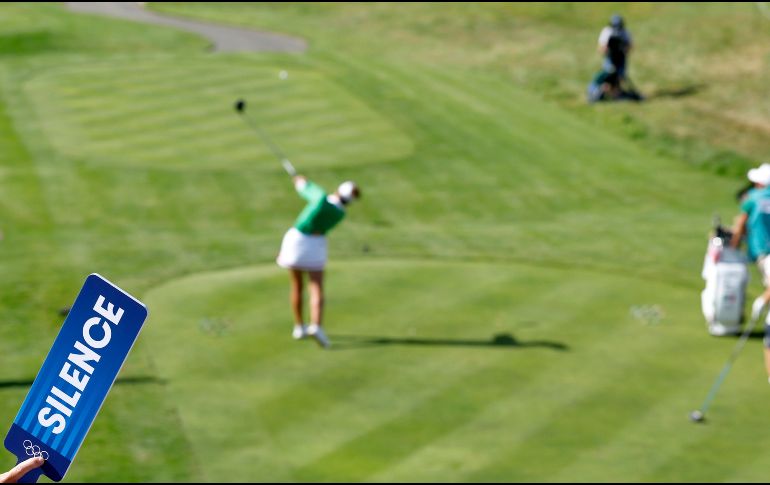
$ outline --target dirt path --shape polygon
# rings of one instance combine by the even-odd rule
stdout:
[[[144,9],[137,2],[66,2],[66,7],[72,11],[80,13],[96,14],[140,22],[171,27],[199,34],[211,40],[216,52],[302,52],[307,48],[306,42],[302,39],[279,34],[269,33],[185,19],[158,14]]]

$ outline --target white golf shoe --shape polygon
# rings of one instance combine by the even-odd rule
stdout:
[[[323,330],[319,325],[315,324],[311,324],[307,326],[306,333],[309,336],[313,337],[318,343],[318,344],[324,348],[328,348],[332,345],[330,341]]]
[[[298,340],[304,339],[308,334],[307,333],[307,327],[303,324],[295,324],[293,330],[292,335],[293,339]]]

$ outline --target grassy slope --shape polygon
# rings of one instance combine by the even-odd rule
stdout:
[[[407,186],[403,180],[412,166],[393,164],[378,169],[378,186],[398,187],[396,200],[411,198],[405,188],[431,186],[431,191],[419,198],[432,203],[433,214],[410,229],[435,241],[429,257],[538,261],[549,265],[570,264],[623,273],[628,263],[634,274],[697,287],[690,275],[698,263],[687,254],[698,254],[697,221],[715,205],[713,194],[730,187],[681,170],[675,161],[658,162],[645,154],[626,154],[616,146],[602,150],[603,139],[587,128],[581,130],[545,106],[530,106],[509,84],[505,71],[537,73],[538,54],[531,52],[509,69],[499,69],[501,58],[490,61],[478,45],[523,50],[544,39],[532,34],[548,23],[527,18],[526,11],[506,18],[493,9],[462,6],[437,9],[429,7],[281,6],[268,9],[198,5],[163,9],[305,35],[311,39],[313,58],[338,74],[337,80],[403,125],[417,141],[415,157],[423,169],[413,169]],[[470,385],[460,376],[446,379],[484,401],[493,393],[495,404],[462,401],[448,392],[435,401],[416,396],[424,408],[448,413],[434,427],[409,413],[343,444],[323,443],[338,449],[301,468],[293,478],[458,479],[731,479],[741,462],[746,477],[758,477],[749,448],[737,444],[760,438],[752,429],[749,410],[721,428],[699,436],[671,409],[685,406],[713,370],[707,370],[691,388],[681,380],[695,360],[706,365],[715,348],[688,349],[688,357],[661,359],[667,350],[645,345],[634,335],[634,344],[619,351],[621,362],[606,374],[605,362],[589,365],[591,350],[570,356],[601,384],[577,405],[568,397],[549,407],[541,397],[527,401],[528,394],[496,390],[499,380]],[[682,122],[671,115],[682,109],[666,98],[644,107],[618,107],[619,113],[586,113],[608,123],[623,120],[621,128],[663,154],[673,152],[664,137],[646,139],[646,126],[671,118],[670,131]],[[538,376],[543,387],[566,381],[583,393],[583,382],[562,375],[570,365],[556,366],[555,377],[529,358],[517,368]],[[527,446],[507,445],[498,429],[542,406],[548,418],[534,419],[531,427],[511,432],[511,442],[525,441]],[[586,315],[604,315],[613,299],[595,290]],[[458,179],[474,200],[446,205]],[[692,290],[674,308],[690,307],[687,317],[669,316],[669,323],[697,320],[697,311],[688,303]],[[424,256],[404,238],[386,254]],[[383,321],[417,321],[430,336],[431,322],[411,316],[408,309]],[[264,463],[280,462],[275,455],[315,447],[306,440],[279,449]],[[696,139],[709,154],[722,149],[717,139]],[[624,285],[622,294],[641,296],[642,283]],[[399,213],[400,220],[387,229],[390,234],[407,225],[409,217]],[[306,411],[298,420],[323,421],[323,413]],[[581,296],[556,289],[565,306]],[[400,280],[373,294],[389,294],[406,284]],[[559,39],[540,47],[559,57]],[[483,303],[456,312],[461,315],[479,315]],[[497,308],[512,316],[522,311],[498,301]],[[518,38],[505,40],[510,23],[521,29]],[[298,396],[289,393],[278,402],[290,409]],[[697,452],[705,449],[730,458],[718,461]],[[430,370],[422,376],[426,387],[439,378]],[[675,23],[695,12],[689,9],[668,20]],[[580,341],[586,347],[598,337],[587,332]],[[688,138],[671,143],[678,151],[688,147]],[[527,83],[530,88],[548,86],[548,79]],[[670,88],[671,79],[662,76],[658,89]],[[546,31],[568,38],[575,30],[564,33],[555,28]],[[684,337],[670,348],[682,348],[692,336]],[[288,424],[273,435],[279,437],[293,429]],[[519,399],[529,403],[519,409],[510,405]],[[640,393],[636,398],[624,394],[628,387]],[[587,321],[577,312],[566,320]],[[402,446],[408,449],[399,454],[385,451]],[[753,375],[762,376],[755,357]],[[588,286],[592,278],[580,275],[579,280]],[[374,411],[367,422],[383,419]],[[663,383],[659,375],[667,373],[672,381]],[[601,348],[613,349],[609,338]],[[346,406],[334,400],[334,410]],[[453,207],[448,219],[444,207]],[[555,23],[568,23],[566,15]],[[353,328],[367,325],[356,320]],[[687,79],[686,72],[674,84]]]
[[[409,16],[392,7],[199,7],[167,7],[306,35],[313,46],[308,56],[203,55],[203,42],[170,31],[66,14],[53,7],[4,6],[3,45],[9,46],[0,70],[7,131],[2,179],[4,227],[2,310],[11,323],[0,330],[3,380],[29,379],[57,326],[50,313],[73,294],[83,276],[96,268],[149,301],[154,315],[124,374],[168,379],[168,383],[117,386],[74,467],[72,479],[374,479],[759,479],[763,471],[748,450],[763,450],[761,369],[756,359],[742,361],[715,409],[725,424],[694,430],[682,418],[704,391],[731,342],[704,339],[697,307],[698,267],[709,210],[731,211],[730,200],[714,203],[710,196],[728,192],[733,184],[702,174],[605,133],[513,86],[504,69],[479,69],[488,54],[473,44],[460,53],[446,46],[446,38],[469,39],[480,28],[467,18],[495,22],[497,11],[473,8],[470,17],[423,6]],[[299,207],[275,163],[229,111],[230,99],[243,95],[260,108],[259,117],[303,168],[326,186],[346,176],[362,181],[367,197],[334,237],[329,315],[334,333],[414,338],[423,345],[394,342],[325,355],[286,340],[285,277],[270,264],[282,231]],[[521,342],[564,343],[570,350],[439,344],[488,341],[496,333],[509,333]],[[666,309],[664,324],[647,327],[629,316],[629,306],[654,303]],[[26,390],[4,387],[5,415],[12,415]],[[704,448],[730,460],[714,461],[692,451]],[[108,467],[97,462],[106,449],[115,454]],[[290,70],[289,82],[277,82],[281,67]],[[116,436],[122,446],[96,446]],[[228,410],[217,421],[211,408]],[[186,274],[225,269],[175,280]]]
[[[101,221],[116,221],[121,216],[103,211],[100,219],[89,215],[88,205],[78,203],[78,189],[97,188],[102,180],[96,178],[73,185],[70,171],[76,162],[48,149],[45,138],[40,135],[41,123],[28,99],[19,93],[28,69],[67,64],[119,53],[141,56],[165,46],[170,52],[187,52],[204,48],[205,41],[160,29],[140,28],[127,24],[66,14],[59,5],[3,4],[0,19],[0,127],[0,157],[3,161],[0,179],[0,219],[5,236],[0,257],[0,288],[3,324],[0,328],[0,412],[9,425],[29,387],[27,383],[35,374],[61,322],[55,311],[70,302],[86,274],[102,267],[113,279],[127,281],[126,288],[136,288],[139,280],[151,281],[157,264],[149,258],[126,256],[123,239]],[[190,476],[198,467],[192,459],[173,403],[167,403],[162,385],[154,379],[153,364],[140,341],[121,376],[140,379],[138,384],[118,383],[98,418],[68,479],[77,481],[98,480],[179,480]],[[5,453],[2,468],[13,463]]]
[[[451,206],[455,212],[450,218],[434,205],[432,217],[420,220],[418,237],[431,236],[435,244],[429,256],[506,260],[533,260],[552,265],[575,264],[623,273],[627,261],[635,273],[684,284],[694,284],[688,275],[697,264],[687,257],[702,243],[686,235],[698,233],[695,213],[702,211],[708,194],[716,187],[689,172],[679,180],[675,163],[658,164],[647,156],[597,149],[600,143],[589,129],[580,130],[547,107],[529,105],[503,78],[468,70],[452,53],[445,40],[430,42],[430,34],[455,34],[452,13],[421,7],[410,15],[388,7],[359,9],[290,6],[267,9],[236,8],[238,22],[307,34],[313,41],[315,58],[339,72],[337,80],[410,128],[409,133],[418,140],[415,158],[426,168],[412,172],[409,187],[431,183],[431,193],[419,196],[445,208],[442,197],[452,197],[453,180],[462,179],[466,186],[479,186],[473,201]],[[313,466],[300,469],[303,478],[333,477],[335,471],[348,478],[409,478],[427,470],[421,478],[607,478],[609,463],[615,463],[612,477],[681,477],[730,475],[732,468],[701,462],[681,470],[671,466],[695,449],[720,445],[715,437],[684,439],[686,427],[671,441],[660,436],[680,418],[669,414],[676,400],[686,401],[692,389],[670,398],[645,417],[643,425],[632,425],[636,410],[601,425],[595,424],[617,387],[611,384],[564,420],[555,419],[552,425],[533,424],[540,446],[531,447],[532,460],[519,446],[485,453],[483,459],[468,454],[475,447],[466,445],[471,435],[491,449],[500,444],[500,434],[460,421],[460,430],[445,432],[452,438],[436,438],[430,426],[418,425],[408,414],[377,434],[354,439]],[[392,164],[379,169],[377,180],[399,188],[398,198],[410,198],[404,187],[405,165]],[[420,450],[409,459],[377,454],[410,439],[395,431],[412,430]],[[486,415],[494,405],[466,410],[446,393],[439,401],[450,415],[441,426],[453,427],[453,412]],[[646,360],[630,373],[645,383],[659,380],[660,369]],[[226,8],[201,6],[175,10],[235,21]],[[402,235],[399,246],[387,248],[390,255],[424,256],[422,249],[409,247]],[[586,426],[597,426],[594,447],[575,455],[575,448],[592,442]],[[604,314],[608,299],[597,298],[586,314]],[[565,187],[558,212],[550,198],[554,187]],[[621,422],[625,431],[609,444],[599,437],[611,433]],[[546,451],[552,450],[571,465],[556,467]],[[569,399],[554,405],[549,418],[570,408]],[[358,36],[347,28],[365,21],[367,37]],[[608,412],[621,414],[633,399],[620,400]],[[485,398],[496,380],[471,388]],[[510,207],[501,207],[500,193],[517,194]],[[518,415],[501,400],[497,412],[509,417]],[[584,458],[602,458],[602,466],[581,465]],[[564,178],[546,167],[556,157]],[[566,152],[583,164],[568,165],[561,157]],[[481,303],[458,314],[473,315],[485,307]],[[561,289],[554,292],[567,300],[580,298]],[[686,201],[670,193],[687,186]],[[666,234],[670,243],[654,244],[657,234]],[[504,161],[532,157],[528,166]],[[632,176],[623,173],[624,162],[633,162]],[[409,222],[401,220],[387,231],[392,234]],[[403,281],[375,293],[391,294]],[[579,159],[581,141],[591,154]],[[419,441],[420,432],[428,433],[430,446]],[[629,354],[644,355],[649,349],[627,349]],[[641,439],[638,434],[654,425],[658,428]],[[624,292],[640,296],[638,288],[625,286]],[[540,366],[530,361],[526,371],[536,373]],[[331,38],[320,29],[348,34]],[[548,144],[556,144],[559,155],[548,153]],[[430,335],[430,323],[420,320],[422,329]],[[287,406],[297,397],[290,395],[280,402]],[[487,214],[505,224],[488,224]],[[431,222],[442,229],[434,232],[424,225]],[[573,359],[581,363],[589,357],[582,353]],[[427,384],[436,376],[428,372],[423,378]],[[581,431],[573,441],[567,439],[577,428]],[[430,151],[439,151],[439,158],[433,162]],[[551,383],[544,372],[541,386]],[[688,321],[697,320],[697,312],[691,312]],[[651,401],[636,404],[648,410]],[[376,465],[378,472],[371,476],[369,468]],[[459,158],[455,164],[447,160],[451,155]],[[641,394],[656,395],[650,387]],[[596,337],[586,333],[585,343]],[[465,65],[478,59],[470,55]],[[478,466],[477,476],[468,470]],[[668,454],[656,457],[661,448]],[[482,19],[486,10],[476,10]],[[517,308],[503,314],[518,314]],[[324,476],[326,466],[334,471]],[[674,360],[672,368],[684,364]],[[539,399],[529,405],[542,406]],[[591,279],[581,275],[581,283]]]
[[[368,51],[371,55],[426,65],[479,68],[504,73],[509,79],[586,116],[599,125],[632,137],[653,149],[714,172],[736,175],[745,173],[745,166],[770,155],[767,143],[769,109],[762,96],[770,75],[770,20],[753,4],[609,3],[595,4],[555,2],[486,5],[448,4],[437,10],[427,3],[400,7],[326,4],[322,7],[292,4],[267,9],[204,5],[180,6],[173,3],[156,4],[156,9],[307,35],[319,31],[312,44],[320,49],[334,45],[348,52]],[[584,108],[584,88],[601,63],[595,47],[599,31],[613,12],[624,14],[637,45],[630,62],[630,74],[641,89],[655,101],[642,105]],[[364,22],[371,36],[356,36],[356,26]]]

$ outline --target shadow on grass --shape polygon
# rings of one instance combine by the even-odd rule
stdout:
[[[570,348],[563,343],[544,340],[520,341],[508,333],[495,334],[492,338],[486,340],[480,339],[421,338],[350,335],[330,335],[333,345],[331,350],[342,350],[378,346],[388,346],[392,345],[407,346],[461,347],[519,348],[545,348],[558,351],[566,351]]]
[[[749,334],[748,338],[753,340],[757,339],[763,339],[765,336],[765,332],[762,330],[754,330]],[[740,332],[739,334],[734,335],[730,335],[729,337],[735,339],[739,339],[741,336]]]
[[[646,98],[646,100],[650,100],[664,98],[679,98],[694,95],[703,90],[706,86],[706,84],[693,84],[678,88],[668,88],[658,89],[651,93]]]
[[[116,385],[130,385],[153,384],[165,385],[167,380],[149,376],[137,376],[133,377],[118,378],[115,382]],[[0,389],[9,388],[30,388],[34,381],[33,379],[27,379],[25,380],[0,380]]]

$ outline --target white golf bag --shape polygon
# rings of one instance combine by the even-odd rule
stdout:
[[[718,226],[715,235],[709,241],[702,271],[702,276],[706,283],[705,288],[701,294],[702,310],[707,323],[709,333],[715,336],[734,335],[740,333],[743,320],[743,311],[749,274],[746,256],[738,250],[728,246],[732,234]]]

